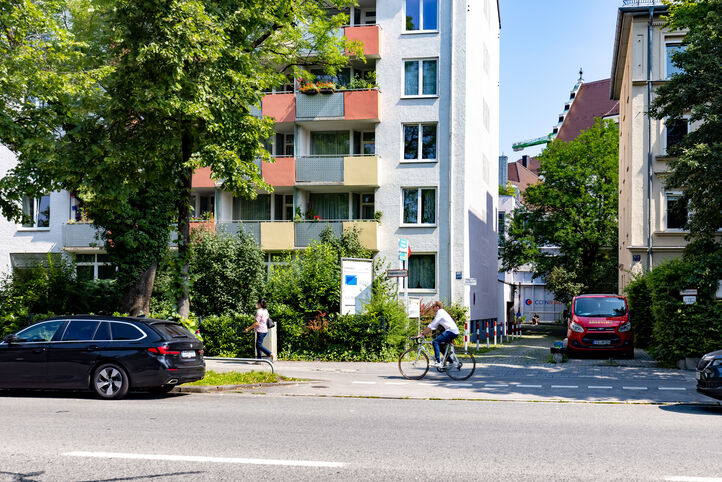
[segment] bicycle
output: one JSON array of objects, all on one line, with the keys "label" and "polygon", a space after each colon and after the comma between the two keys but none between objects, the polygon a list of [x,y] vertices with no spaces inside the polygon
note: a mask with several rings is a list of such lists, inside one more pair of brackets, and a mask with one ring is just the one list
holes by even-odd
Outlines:
[{"label": "bicycle", "polygon": [[[431,355],[428,350],[424,345],[432,343],[424,340],[420,337],[409,337],[419,346],[410,348],[400,355],[398,363],[400,372],[405,379],[418,380],[424,377],[429,369],[429,359]],[[467,352],[460,354],[456,353],[453,343],[447,343],[442,359],[442,367],[437,367],[437,371],[446,373],[451,379],[459,381],[469,379],[475,371],[476,361],[472,354]]]}]

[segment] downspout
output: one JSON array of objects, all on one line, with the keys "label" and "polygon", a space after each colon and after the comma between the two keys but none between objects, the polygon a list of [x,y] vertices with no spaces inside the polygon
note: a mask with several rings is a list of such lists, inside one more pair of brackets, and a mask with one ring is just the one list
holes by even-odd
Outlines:
[{"label": "downspout", "polygon": [[[653,160],[652,145],[652,119],[648,112],[647,119],[648,128],[647,131],[648,138],[647,147],[647,220],[648,227],[647,238],[647,254],[648,258],[647,271],[651,271],[652,267],[653,252],[652,245],[652,209],[651,205],[653,176],[652,165]],[[652,98],[652,44],[654,7],[652,4],[649,8],[648,35],[647,81],[647,103],[648,109],[651,108]]]},{"label": "downspout", "polygon": [[450,35],[450,72],[449,93],[450,97],[449,108],[449,157],[448,180],[449,204],[449,213],[448,218],[449,222],[448,237],[448,255],[449,263],[448,267],[449,279],[449,303],[453,302],[453,284],[455,279],[454,272],[453,256],[454,224],[454,152],[454,86],[454,60],[455,54],[454,41],[455,35],[454,26],[455,22],[454,13],[454,8],[455,0],[450,2],[450,17],[451,21],[449,25]]}]

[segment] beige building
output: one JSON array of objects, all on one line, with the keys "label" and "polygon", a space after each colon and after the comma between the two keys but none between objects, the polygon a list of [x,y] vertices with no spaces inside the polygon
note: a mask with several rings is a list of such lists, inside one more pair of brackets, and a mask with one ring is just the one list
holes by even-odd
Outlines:
[{"label": "beige building", "polygon": [[651,119],[647,113],[656,88],[663,84],[676,70],[670,59],[671,53],[680,48],[684,33],[665,30],[663,16],[668,8],[658,0],[628,0],[619,8],[612,66],[610,95],[612,99],[619,100],[619,123],[620,127],[619,162],[619,287],[620,294],[634,275],[644,272],[667,259],[680,256],[685,244],[686,207],[679,202],[679,192],[665,187],[665,178],[668,168],[667,147],[678,143],[688,130],[687,122],[671,126],[663,120]]}]

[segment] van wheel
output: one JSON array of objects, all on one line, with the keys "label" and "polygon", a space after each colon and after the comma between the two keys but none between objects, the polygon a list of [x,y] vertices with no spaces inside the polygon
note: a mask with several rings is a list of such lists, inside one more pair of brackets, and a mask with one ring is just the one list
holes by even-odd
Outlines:
[{"label": "van wheel", "polygon": [[123,397],[127,394],[129,387],[129,379],[124,369],[118,365],[113,363],[107,363],[98,367],[95,371],[92,380],[92,388],[99,397],[105,399],[119,399]]}]

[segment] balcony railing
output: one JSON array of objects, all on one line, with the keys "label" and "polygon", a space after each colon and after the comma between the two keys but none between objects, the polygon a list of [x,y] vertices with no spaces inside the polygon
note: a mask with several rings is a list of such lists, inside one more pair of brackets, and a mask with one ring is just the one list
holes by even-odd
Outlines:
[{"label": "balcony railing", "polygon": [[310,95],[300,93],[296,95],[296,120],[300,121],[317,119],[334,118],[348,120],[360,120],[379,121],[379,91],[375,89],[366,89],[362,90],[345,90],[329,94],[320,94]]},{"label": "balcony railing", "polygon": [[336,237],[341,237],[343,226],[343,221],[311,221],[309,222],[300,222],[294,223],[295,230],[294,237],[294,243],[296,247],[308,247],[312,241],[318,241],[322,232],[329,226]]},{"label": "balcony railing", "polygon": [[347,156],[306,156],[298,157],[295,164],[296,174],[296,184],[302,184],[329,183],[350,186],[362,186],[379,187],[379,180],[378,157],[371,155]]},{"label": "balcony railing", "polygon": [[348,26],[344,27],[344,35],[349,40],[355,41],[357,40],[363,42],[363,53],[368,58],[379,58],[381,49],[381,28],[377,25],[362,25],[358,26]]},{"label": "balcony railing", "polygon": [[93,224],[87,223],[68,223],[63,225],[62,231],[63,245],[65,247],[100,247],[104,246],[104,242],[101,237],[98,229]]},{"label": "balcony railing", "polygon": [[662,0],[623,0],[623,6],[654,6],[658,5],[660,6],[664,4]]},{"label": "balcony railing", "polygon": [[240,232],[243,232],[253,238],[257,243],[261,243],[261,221],[216,221],[216,232],[228,234],[235,236]]}]

